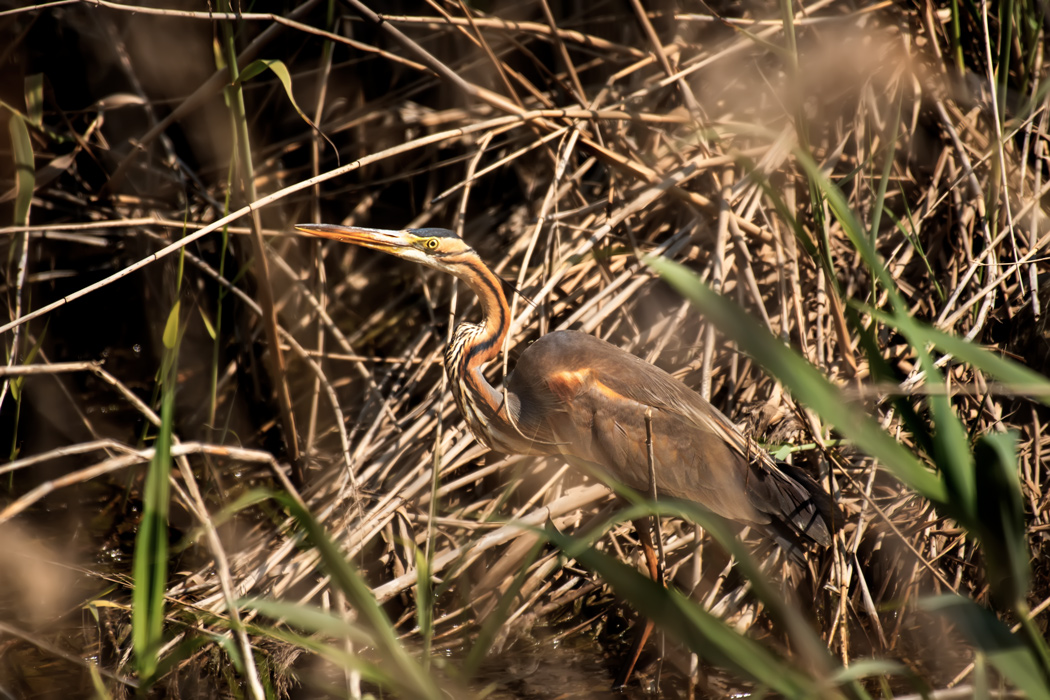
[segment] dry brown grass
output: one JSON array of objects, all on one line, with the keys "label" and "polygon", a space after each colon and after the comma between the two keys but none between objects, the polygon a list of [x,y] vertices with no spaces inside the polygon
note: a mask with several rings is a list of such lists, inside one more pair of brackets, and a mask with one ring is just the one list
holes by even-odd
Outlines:
[{"label": "dry brown grass", "polygon": [[[24,8],[0,15],[9,76],[44,74],[43,122],[31,131],[38,170],[29,225],[4,228],[8,364],[1,415],[6,464],[0,523],[18,523],[17,543],[2,556],[30,562],[17,577],[0,578],[0,654],[0,691],[51,696],[98,667],[126,679],[131,673],[127,631],[128,565],[152,436],[163,321],[177,297],[183,309],[172,524],[177,550],[167,595],[172,639],[225,630],[224,611],[239,597],[271,597],[342,609],[344,604],[285,512],[264,502],[229,515],[228,506],[255,487],[292,489],[289,444],[302,448],[300,496],[360,570],[414,645],[416,550],[428,548],[439,588],[434,644],[460,659],[522,566],[528,571],[496,638],[495,653],[536,637],[611,641],[609,614],[619,605],[596,578],[549,548],[528,559],[533,542],[511,520],[583,533],[612,497],[559,462],[489,454],[471,437],[449,398],[440,359],[454,319],[479,313],[465,288],[384,256],[286,235],[296,222],[321,221],[393,228],[439,226],[455,229],[517,289],[508,363],[489,372],[498,383],[526,343],[553,329],[574,327],[607,339],[675,373],[764,443],[810,445],[792,456],[831,484],[849,517],[837,551],[785,586],[844,665],[871,656],[899,660],[935,688],[973,683],[973,653],[942,620],[914,608],[917,597],[950,590],[987,605],[980,550],[966,533],[837,437],[639,261],[652,251],[683,263],[781,337],[910,447],[913,439],[890,399],[946,390],[924,382],[912,347],[884,326],[873,335],[895,381],[874,383],[849,302],[881,307],[887,299],[797,163],[793,149],[809,150],[866,226],[879,216],[874,242],[914,317],[1045,373],[1050,365],[1044,200],[1047,186],[1044,34],[1016,37],[1001,104],[989,90],[983,26],[961,11],[963,66],[954,65],[949,6],[818,2],[796,7],[790,42],[775,3],[716,4],[639,14],[628,4],[602,3],[548,17],[543,2],[466,16],[460,4],[413,7],[376,25],[340,4],[330,25],[319,2],[235,19],[243,66],[256,58],[281,59],[290,71],[296,103],[319,127],[309,128],[270,71],[245,84],[259,233],[267,240],[268,278],[251,252],[245,190],[230,173],[232,129],[210,43],[222,17],[139,11],[111,3]],[[1033,565],[1030,605],[1042,630],[1050,593],[1046,408],[967,365],[941,358],[955,410],[971,435],[1017,430],[1020,477]],[[670,575],[715,614],[780,650],[784,640],[718,548],[702,537],[703,576],[693,572],[698,531],[670,518],[662,525]],[[187,655],[164,682],[173,693],[206,695],[239,677],[213,645]],[[275,679],[290,663],[308,680],[318,667],[283,644],[251,637]],[[268,356],[258,289],[272,289],[287,374]],[[29,574],[56,557],[72,573],[61,595],[29,588]],[[618,527],[599,540],[600,547],[637,564],[633,535]],[[664,692],[685,692],[689,659],[670,648],[667,657],[680,665]],[[739,687],[739,681],[708,667],[709,694]],[[2,100],[24,111],[21,83],[6,79]],[[280,415],[285,386],[296,428]],[[9,384],[25,362],[41,373]],[[203,668],[222,683],[194,686]],[[59,663],[50,677],[24,670]]]}]

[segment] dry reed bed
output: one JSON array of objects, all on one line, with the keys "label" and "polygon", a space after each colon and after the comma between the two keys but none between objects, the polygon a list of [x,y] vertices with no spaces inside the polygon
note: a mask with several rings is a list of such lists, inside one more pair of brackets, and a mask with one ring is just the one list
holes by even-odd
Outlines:
[{"label": "dry reed bed", "polygon": [[[145,104],[155,105],[139,131],[87,142],[106,172],[39,183],[29,228],[6,229],[8,248],[28,251],[28,280],[8,269],[9,318],[33,284],[46,285],[47,247],[71,240],[104,247],[116,262],[140,258],[196,229],[201,239],[183,247],[188,284],[181,299],[214,323],[217,299],[224,294],[224,337],[216,354],[200,323],[183,338],[174,498],[188,529],[202,528],[195,569],[170,577],[172,632],[192,618],[203,624],[242,597],[263,596],[336,606],[318,557],[280,511],[249,511],[218,527],[211,520],[241,493],[287,472],[287,443],[302,445],[306,478],[301,496],[413,637],[416,548],[432,547],[432,574],[449,585],[435,622],[436,643],[459,650],[522,565],[530,567],[503,631],[514,636],[547,619],[574,620],[572,607],[601,584],[551,550],[526,560],[532,541],[515,522],[582,533],[612,499],[558,462],[484,454],[450,402],[440,359],[454,320],[479,313],[469,289],[376,254],[284,236],[294,222],[321,221],[392,227],[455,228],[516,290],[508,363],[488,373],[497,384],[526,343],[559,327],[586,330],[657,363],[697,389],[762,442],[822,445],[834,435],[639,261],[648,252],[679,260],[785,340],[908,443],[886,400],[892,394],[943,391],[924,382],[910,347],[883,330],[881,352],[903,381],[875,386],[848,321],[850,299],[880,307],[868,270],[828,209],[813,211],[808,186],[793,154],[801,139],[865,223],[881,217],[874,243],[916,318],[1003,352],[1045,373],[1045,166],[1046,110],[1011,94],[1012,113],[999,114],[978,71],[960,80],[947,59],[950,12],[934,6],[850,5],[821,0],[796,10],[797,51],[784,53],[783,23],[772,4],[648,17],[616,7],[547,20],[539,5],[518,23],[496,17],[437,16],[390,16],[378,27],[340,7],[331,35],[305,29],[325,21],[311,1],[282,18],[248,15],[237,18],[243,58],[281,59],[289,67],[296,100],[327,138],[311,130],[293,110],[280,83],[267,73],[246,85],[257,197],[268,248],[268,280],[238,234],[223,259],[217,234],[228,189],[224,122],[174,144],[160,135],[174,113],[186,130],[223,117],[220,78],[200,69],[211,56],[194,56],[178,101],[162,102],[135,78],[149,73],[140,32],[174,31],[199,40],[222,15],[179,18],[164,10],[130,19],[121,5],[31,11],[71,24],[91,11],[129,57],[120,67]],[[828,645],[843,661],[871,655],[905,659],[935,685],[965,680],[972,668],[965,650],[929,648],[931,622],[908,606],[919,594],[953,589],[980,601],[988,595],[973,542],[864,457],[834,442],[793,455],[832,485],[849,516],[839,550],[794,582],[815,599],[813,614]],[[122,376],[121,365],[63,365],[62,346],[49,337],[33,367],[99,376],[108,386],[81,394],[62,383],[78,420],[95,439],[23,455],[0,470],[12,474],[80,452],[76,470],[52,478],[16,480],[0,522],[31,518],[54,494],[99,479],[136,488],[133,468],[153,456],[139,441],[143,419],[157,424],[142,374]],[[1046,555],[1046,412],[947,357],[943,365],[957,411],[973,434],[1016,429],[1031,549]],[[740,628],[767,635],[763,614],[714,547],[704,547],[703,604]],[[148,267],[142,324],[155,327],[170,306],[175,254]],[[288,374],[282,379],[260,360],[266,314],[255,304],[260,284],[271,287]],[[689,559],[697,532],[670,519],[662,525],[671,572],[684,587],[697,583]],[[621,527],[601,539],[600,546],[636,562],[633,538]],[[1036,564],[1031,606],[1038,614],[1050,600],[1046,565]],[[97,421],[97,393],[123,404],[124,425]],[[19,326],[23,351],[39,342],[47,316]],[[299,434],[279,419],[280,382],[286,382]],[[120,674],[131,648],[101,636]],[[806,242],[827,248],[834,278],[803,248]],[[217,408],[206,405],[209,366],[217,369]],[[1033,80],[1044,76],[1041,51],[1028,68]],[[146,156],[124,146],[129,139],[144,144]],[[245,200],[235,186],[230,211]],[[785,213],[802,223],[799,239]],[[1008,137],[994,138],[998,118]]]}]

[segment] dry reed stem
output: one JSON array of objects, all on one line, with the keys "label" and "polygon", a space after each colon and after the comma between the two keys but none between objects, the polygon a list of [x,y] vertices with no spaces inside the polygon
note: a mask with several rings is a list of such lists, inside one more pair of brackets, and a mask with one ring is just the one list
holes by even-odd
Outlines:
[{"label": "dry reed stem", "polygon": [[[673,37],[638,6],[615,37],[599,23],[567,26],[542,2],[533,21],[469,15],[464,5],[435,7],[435,16],[382,16],[383,24],[347,39],[337,27],[315,27],[310,2],[289,16],[179,12],[99,2],[97,11],[149,13],[162,21],[249,23],[241,64],[277,48],[278,31],[306,52],[293,71],[297,97],[310,91],[312,118],[341,148],[339,164],[306,125],[284,113],[267,129],[261,100],[253,122],[263,135],[255,177],[273,274],[282,348],[288,350],[293,408],[305,424],[311,465],[301,498],[369,578],[374,593],[405,621],[402,631],[411,638],[414,549],[433,540],[432,573],[478,595],[476,606],[451,605],[435,622],[440,643],[460,649],[468,637],[461,623],[491,612],[536,536],[520,529],[552,519],[569,532],[585,532],[605,493],[552,463],[485,457],[446,396],[440,355],[451,330],[450,299],[457,317],[474,318],[478,306],[448,281],[354,249],[305,247],[278,234],[305,218],[379,226],[442,225],[457,229],[517,290],[504,360],[488,374],[498,386],[526,344],[552,329],[578,328],[612,341],[668,369],[767,442],[817,445],[797,457],[816,472],[831,465],[832,483],[850,518],[832,563],[809,577],[825,638],[844,663],[869,654],[905,657],[912,608],[885,608],[938,588],[984,598],[977,548],[867,460],[830,444],[831,432],[638,264],[639,253],[656,252],[689,265],[720,293],[739,302],[907,441],[888,399],[946,391],[973,432],[1017,430],[1033,551],[1046,553],[1048,437],[1040,408],[1024,411],[1023,387],[1004,387],[940,354],[949,384],[930,387],[909,348],[882,338],[882,356],[902,377],[893,385],[876,384],[851,324],[851,301],[885,304],[849,240],[827,211],[815,211],[793,154],[802,113],[812,150],[864,218],[874,210],[884,157],[893,152],[881,226],[871,236],[916,318],[1014,355],[1029,351],[1009,325],[1026,309],[1035,333],[1046,307],[1044,259],[1050,238],[1041,202],[1050,188],[1045,176],[1046,104],[1012,124],[992,96],[987,110],[954,86],[940,50],[941,15],[882,3],[835,14],[831,0],[820,0],[795,16],[803,63],[798,84],[785,84],[776,50],[784,23],[757,12],[741,18],[679,14]],[[125,183],[135,162],[141,174],[166,172],[150,145],[219,94],[225,77],[212,69],[142,132],[115,165],[105,187],[126,196],[68,218],[34,205],[33,226],[0,228],[9,240],[23,233],[29,250],[78,245],[116,252],[115,239],[141,243],[99,282],[80,281],[56,298],[41,293],[30,310],[11,305],[2,332],[28,328],[21,352],[43,332],[39,320],[150,265],[171,266],[170,252],[184,251],[198,290],[222,290],[238,303],[237,340],[226,338],[219,403],[232,414],[259,396],[243,386],[260,314],[242,280],[219,274],[210,240],[249,211],[224,212],[225,167],[202,157],[188,219],[173,197],[145,205]],[[212,426],[179,426],[192,439],[178,445],[184,505],[205,528],[210,562],[169,587],[169,598],[217,614],[245,595],[274,595],[315,603],[331,592],[315,551],[304,549],[291,519],[257,522],[236,546],[208,523],[220,482],[209,469],[233,459],[249,484],[285,478],[280,460],[261,448],[265,427],[245,419],[244,448],[211,442]],[[50,448],[0,467],[0,473],[19,473],[78,456],[84,464],[13,494],[0,518],[26,517],[47,500],[150,459],[133,429],[111,439],[108,426],[63,385],[92,439]],[[531,564],[508,619],[524,631],[598,593],[601,587],[546,553]],[[695,595],[741,629],[762,630],[764,616],[712,545]],[[37,372],[95,372],[113,397],[156,424],[147,393],[119,366],[37,362],[30,370],[9,366],[5,379]],[[663,523],[669,578],[689,579],[685,555],[704,541],[700,533]],[[33,269],[5,290],[10,298],[79,270]],[[389,74],[390,89],[381,93],[351,81],[350,60]],[[633,542],[614,530],[597,544],[637,561]],[[860,58],[830,39],[841,32],[867,44]],[[37,200],[58,203],[65,180],[40,186]],[[967,663],[947,663],[943,683],[965,681]],[[1045,570],[1036,570],[1038,604],[1050,601]],[[310,52],[327,40],[339,43],[340,59]],[[807,245],[826,246],[829,269],[805,251]],[[213,291],[192,300],[211,316]],[[30,395],[52,378],[25,378]],[[431,494],[433,464],[440,464],[441,486]],[[392,29],[400,46],[381,38]]]}]

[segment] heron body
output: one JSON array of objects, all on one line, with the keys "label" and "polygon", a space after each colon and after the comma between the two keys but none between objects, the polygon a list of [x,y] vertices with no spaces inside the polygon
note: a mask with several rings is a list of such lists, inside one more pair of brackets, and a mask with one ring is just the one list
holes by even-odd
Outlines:
[{"label": "heron body", "polygon": [[691,501],[728,520],[753,526],[771,536],[796,560],[813,544],[830,545],[831,499],[808,475],[793,466],[780,464],[746,440],[720,411],[684,384],[657,367],[601,339],[576,331],[555,331],[535,341],[521,355],[503,390],[493,387],[482,374],[483,367],[499,355],[510,325],[509,310],[500,279],[460,237],[444,229],[385,230],[313,224],[295,226],[301,232],[376,249],[456,275],[480,298],[482,323],[457,325],[444,359],[455,401],[475,437],[493,450],[510,454],[562,456],[571,463],[596,469],[640,492],[648,492],[650,470],[647,441],[646,414],[649,410],[657,495]]}]

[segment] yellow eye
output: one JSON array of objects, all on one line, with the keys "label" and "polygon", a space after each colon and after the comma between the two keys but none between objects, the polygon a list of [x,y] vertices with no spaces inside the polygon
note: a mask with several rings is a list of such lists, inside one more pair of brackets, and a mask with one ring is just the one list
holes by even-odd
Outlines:
[{"label": "yellow eye", "polygon": [[437,238],[428,238],[424,244],[425,248],[432,251],[437,249],[439,246],[439,242]]}]

